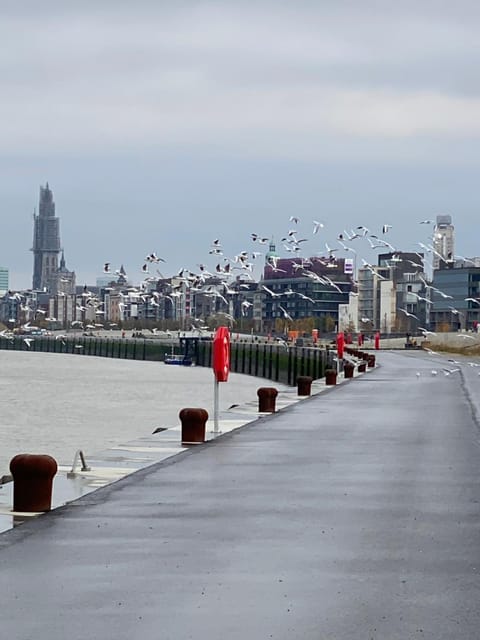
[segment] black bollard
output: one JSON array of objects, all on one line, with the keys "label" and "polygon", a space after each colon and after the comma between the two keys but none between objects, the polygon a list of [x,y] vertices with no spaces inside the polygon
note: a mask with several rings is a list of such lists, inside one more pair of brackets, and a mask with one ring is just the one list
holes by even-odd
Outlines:
[{"label": "black bollard", "polygon": [[58,469],[56,460],[49,455],[17,454],[10,462],[10,469],[14,484],[13,510],[17,512],[42,512],[51,510],[53,479]]}]

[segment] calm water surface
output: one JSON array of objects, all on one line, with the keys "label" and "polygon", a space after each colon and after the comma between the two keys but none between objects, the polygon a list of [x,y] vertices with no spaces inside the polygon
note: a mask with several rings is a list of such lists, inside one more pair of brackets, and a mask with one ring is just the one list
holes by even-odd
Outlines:
[{"label": "calm water surface", "polygon": [[[76,450],[80,448],[88,455],[150,433],[158,426],[172,426],[179,423],[178,416],[179,410],[189,406],[205,408],[213,418],[213,374],[209,368],[170,366],[156,362],[123,360],[71,355],[0,351],[0,475],[7,473],[10,459],[18,453],[47,453],[55,457],[60,464],[71,464]],[[256,390],[266,384],[265,380],[231,373],[228,383],[220,383],[220,411],[234,405],[257,399]]]}]

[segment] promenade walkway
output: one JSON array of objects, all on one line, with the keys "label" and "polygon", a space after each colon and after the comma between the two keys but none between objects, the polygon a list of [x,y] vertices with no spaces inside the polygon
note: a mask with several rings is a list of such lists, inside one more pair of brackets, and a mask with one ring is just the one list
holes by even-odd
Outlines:
[{"label": "promenade walkway", "polygon": [[340,640],[475,639],[480,637],[480,459],[477,403],[480,381],[473,368],[417,353],[381,353],[375,370],[220,438],[141,471],[0,536],[0,618],[3,637],[18,640],[75,640],[95,638],[122,640],[246,640],[275,639]]}]

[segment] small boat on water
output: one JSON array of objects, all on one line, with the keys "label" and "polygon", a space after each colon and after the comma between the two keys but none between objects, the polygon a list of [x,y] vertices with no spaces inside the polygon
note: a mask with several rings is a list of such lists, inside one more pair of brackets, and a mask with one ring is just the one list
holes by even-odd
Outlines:
[{"label": "small boat on water", "polygon": [[165,354],[164,363],[170,365],[175,365],[190,366],[194,363],[191,358],[183,355],[170,354]]},{"label": "small boat on water", "polygon": [[172,344],[171,353],[164,353],[164,363],[170,365],[175,365],[190,366],[194,363],[191,357],[184,354],[176,354],[174,350],[174,346]]}]

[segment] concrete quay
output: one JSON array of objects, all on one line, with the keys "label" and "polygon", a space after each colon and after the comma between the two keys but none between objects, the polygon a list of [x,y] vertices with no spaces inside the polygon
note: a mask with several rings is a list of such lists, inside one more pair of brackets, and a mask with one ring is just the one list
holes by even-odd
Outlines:
[{"label": "concrete quay", "polygon": [[477,638],[480,625],[480,508],[478,395],[480,382],[475,367],[467,362],[453,363],[420,353],[381,352],[376,355],[379,366],[365,374],[291,405],[276,414],[265,415],[212,441],[144,468],[0,536],[1,627],[5,637],[18,639],[113,638],[120,640],[253,639],[276,638],[381,640]]}]

